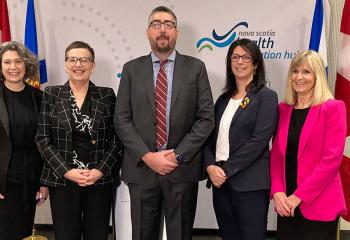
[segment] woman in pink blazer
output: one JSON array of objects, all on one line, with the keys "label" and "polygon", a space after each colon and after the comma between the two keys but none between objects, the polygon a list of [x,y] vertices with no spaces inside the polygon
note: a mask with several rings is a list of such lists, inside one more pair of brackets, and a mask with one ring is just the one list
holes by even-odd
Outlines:
[{"label": "woman in pink blazer", "polygon": [[314,51],[304,51],[294,56],[289,69],[285,95],[285,101],[279,105],[279,122],[277,132],[273,142],[270,165],[271,171],[271,197],[273,198],[278,215],[277,228],[277,239],[291,239],[306,240],[317,239],[332,240],[336,238],[337,225],[339,216],[346,213],[346,209],[340,177],[339,170],[344,148],[346,132],[346,116],[344,103],[334,99],[327,85],[324,64],[321,57]]}]

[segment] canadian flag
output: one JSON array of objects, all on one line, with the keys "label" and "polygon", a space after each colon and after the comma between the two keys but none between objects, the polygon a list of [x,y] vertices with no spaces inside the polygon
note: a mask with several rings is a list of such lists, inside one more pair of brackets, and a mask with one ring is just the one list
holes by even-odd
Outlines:
[{"label": "canadian flag", "polygon": [[344,101],[346,106],[347,114],[347,134],[343,159],[340,170],[346,203],[348,211],[346,217],[343,218],[350,222],[350,0],[345,0],[340,31],[340,47],[338,63],[337,76],[335,93],[335,97]]},{"label": "canadian flag", "polygon": [[7,4],[6,0],[0,0],[0,43],[6,42],[11,40],[10,28],[8,14]]}]

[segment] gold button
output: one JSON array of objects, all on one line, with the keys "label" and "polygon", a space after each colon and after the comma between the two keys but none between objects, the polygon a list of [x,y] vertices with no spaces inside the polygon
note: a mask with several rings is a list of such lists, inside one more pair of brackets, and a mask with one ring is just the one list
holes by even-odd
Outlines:
[{"label": "gold button", "polygon": [[92,142],[91,140],[92,144],[96,144],[96,140],[92,140]]}]

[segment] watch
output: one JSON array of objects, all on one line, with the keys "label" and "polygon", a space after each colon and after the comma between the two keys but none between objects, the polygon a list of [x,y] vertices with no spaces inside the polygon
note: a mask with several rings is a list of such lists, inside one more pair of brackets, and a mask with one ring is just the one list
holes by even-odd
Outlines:
[{"label": "watch", "polygon": [[176,159],[180,165],[188,165],[189,163],[182,155],[178,154],[176,154]]}]

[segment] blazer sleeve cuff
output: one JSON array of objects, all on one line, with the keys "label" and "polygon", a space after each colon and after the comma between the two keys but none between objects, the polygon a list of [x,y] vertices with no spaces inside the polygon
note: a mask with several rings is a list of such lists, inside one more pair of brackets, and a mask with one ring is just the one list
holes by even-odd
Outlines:
[{"label": "blazer sleeve cuff", "polygon": [[69,165],[70,164],[65,163],[61,163],[63,164],[58,168],[57,167],[56,171],[62,179],[63,177],[64,179],[64,176],[68,171],[72,169]]},{"label": "blazer sleeve cuff", "polygon": [[96,169],[102,172],[103,176],[107,176],[111,171],[112,170],[107,164],[103,163],[102,163],[98,165],[97,165]]},{"label": "blazer sleeve cuff", "polygon": [[307,198],[307,196],[305,196],[302,192],[297,189],[293,194],[301,200],[301,201],[306,203],[307,204],[311,204],[313,200],[311,199],[313,198]]},{"label": "blazer sleeve cuff", "polygon": [[274,194],[278,192],[285,192],[284,188],[281,186],[272,186],[270,192],[270,199],[272,199]]},{"label": "blazer sleeve cuff", "polygon": [[207,157],[204,157],[204,161],[203,162],[205,169],[209,166],[211,165],[215,165],[215,163],[216,165],[215,160],[206,158]]},{"label": "blazer sleeve cuff", "polygon": [[226,162],[230,160],[227,160],[223,166],[222,167],[222,168],[224,171],[227,177],[229,178],[238,173],[240,170],[239,168],[235,168],[233,169],[226,164],[229,162]]}]

